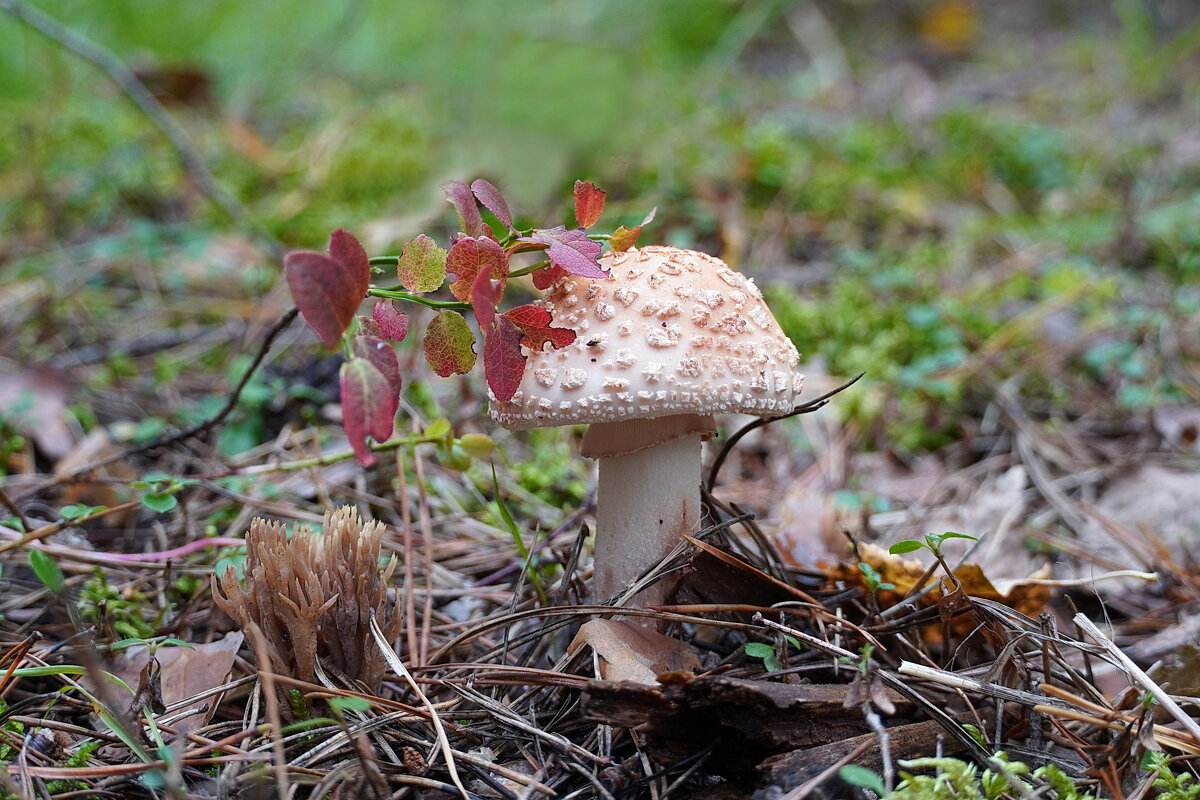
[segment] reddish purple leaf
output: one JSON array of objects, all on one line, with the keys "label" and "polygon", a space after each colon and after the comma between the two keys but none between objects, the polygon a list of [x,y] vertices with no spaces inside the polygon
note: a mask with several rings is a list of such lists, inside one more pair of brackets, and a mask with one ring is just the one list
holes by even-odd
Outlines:
[{"label": "reddish purple leaf", "polygon": [[407,315],[396,308],[394,302],[389,300],[380,300],[375,304],[372,314],[373,321],[379,326],[382,338],[386,338],[396,342],[402,342],[407,333],[409,321]]},{"label": "reddish purple leaf", "polygon": [[532,273],[532,279],[535,287],[541,290],[546,290],[559,279],[568,273],[559,266],[551,264],[550,266],[537,270]]},{"label": "reddish purple leaf", "polygon": [[330,236],[329,255],[308,251],[289,252],[284,261],[285,277],[297,306],[307,322],[330,349],[336,349],[344,332],[349,325],[369,288],[370,276],[369,259],[364,249],[353,235],[339,228]]},{"label": "reddish purple leaf", "polygon": [[365,466],[373,465],[375,458],[366,443],[366,437],[370,436],[378,442],[386,441],[393,432],[394,419],[398,406],[398,396],[387,376],[377,368],[372,361],[364,358],[352,358],[342,365],[340,373],[341,397],[344,426],[357,459]]},{"label": "reddish purple leaf", "polygon": [[430,322],[425,332],[423,345],[427,361],[437,374],[442,377],[447,377],[452,374],[465,374],[474,366],[476,355],[473,348],[475,340],[470,327],[462,315],[454,311],[441,311]]},{"label": "reddish purple leaf", "polygon": [[469,236],[477,237],[483,234],[483,224],[474,195],[466,184],[460,181],[450,180],[441,185],[449,200],[454,206],[457,212],[462,231]]},{"label": "reddish purple leaf", "polygon": [[440,288],[446,276],[446,251],[437,246],[436,241],[422,233],[405,244],[398,261],[397,270],[398,279],[405,289],[411,292],[431,292]]},{"label": "reddish purple leaf", "polygon": [[365,296],[369,288],[370,276],[369,256],[359,241],[347,231],[339,228],[332,233],[328,247],[329,255],[342,266],[349,279],[353,281],[352,289],[357,292],[360,299]]},{"label": "reddish purple leaf", "polygon": [[481,330],[486,331],[491,324],[495,313],[495,308],[499,304],[503,291],[504,286],[501,282],[492,278],[494,270],[490,268],[480,271],[473,285],[472,292],[472,306]]},{"label": "reddish purple leaf", "polygon": [[471,302],[474,283],[480,272],[489,269],[492,276],[501,281],[501,292],[507,279],[508,269],[507,255],[497,242],[485,237],[476,238],[460,237],[453,244],[448,254],[446,264],[447,270],[455,274],[456,279],[450,287],[452,294],[461,302]]},{"label": "reddish purple leaf", "polygon": [[599,220],[605,205],[606,192],[597,188],[591,181],[577,181],[574,185],[575,217],[577,224],[584,229],[591,227]]},{"label": "reddish purple leaf", "polygon": [[338,349],[343,334],[353,319],[366,291],[359,291],[360,283],[342,263],[326,255],[310,251],[298,251],[287,254],[284,264],[286,281],[296,304],[305,320],[330,350]]},{"label": "reddish purple leaf", "polygon": [[583,228],[568,230],[563,225],[552,229],[534,229],[530,236],[519,241],[530,241],[548,246],[547,254],[551,262],[570,273],[591,278],[606,278],[609,274],[601,268],[597,260],[602,248],[601,244],[588,238]]},{"label": "reddish purple leaf", "polygon": [[369,335],[358,334],[354,337],[353,348],[355,355],[368,361],[384,375],[392,389],[392,393],[398,398],[402,387],[402,383],[397,356],[393,348],[385,339]]},{"label": "reddish purple leaf", "polygon": [[549,311],[539,306],[529,304],[513,308],[502,315],[515,325],[523,334],[522,345],[533,351],[541,351],[545,343],[549,342],[553,349],[564,347],[574,342],[576,338],[576,331],[566,328],[551,327],[551,315]]},{"label": "reddish purple leaf", "polygon": [[493,316],[492,321],[486,332],[484,346],[484,370],[489,387],[497,399],[503,402],[510,400],[519,388],[524,371],[526,360],[521,351],[522,332],[512,322],[502,315]]},{"label": "reddish purple leaf", "polygon": [[470,187],[475,197],[502,222],[510,229],[514,227],[511,213],[500,191],[491,183],[483,179],[476,179]]}]

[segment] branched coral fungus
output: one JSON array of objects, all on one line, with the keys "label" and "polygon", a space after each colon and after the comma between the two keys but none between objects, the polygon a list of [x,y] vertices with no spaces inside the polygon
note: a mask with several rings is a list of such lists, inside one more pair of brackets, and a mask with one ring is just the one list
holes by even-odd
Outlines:
[{"label": "branched coral fungus", "polygon": [[344,507],[325,513],[322,534],[305,525],[299,525],[289,540],[283,524],[255,517],[246,536],[247,554],[242,582],[231,568],[227,569],[212,592],[217,606],[246,630],[253,623],[261,630],[271,655],[273,672],[313,682],[318,659],[375,692],[380,686],[386,665],[370,631],[370,615],[373,610],[382,630],[392,639],[400,632],[401,620],[394,602],[388,602],[387,585],[397,563],[394,555],[382,569],[379,562],[383,524],[362,520],[354,507]]}]

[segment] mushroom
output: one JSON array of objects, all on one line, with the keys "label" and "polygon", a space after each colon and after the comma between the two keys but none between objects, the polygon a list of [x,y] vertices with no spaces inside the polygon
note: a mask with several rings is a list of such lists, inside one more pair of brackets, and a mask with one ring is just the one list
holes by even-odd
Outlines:
[{"label": "mushroom", "polygon": [[[577,335],[573,345],[550,351],[524,351],[528,361],[519,389],[507,403],[491,399],[490,414],[499,424],[511,430],[589,423],[581,454],[599,460],[593,597],[609,600],[666,555],[686,533],[695,533],[700,523],[701,442],[716,433],[714,414],[741,413],[770,416],[791,412],[804,378],[796,370],[800,356],[767,308],[754,282],[705,253],[662,246],[649,246],[604,255],[600,260],[610,277],[597,280],[568,275],[553,284],[539,303],[551,312],[553,326],[573,329]],[[662,581],[634,598],[638,606],[662,602],[672,593],[674,581]]]}]

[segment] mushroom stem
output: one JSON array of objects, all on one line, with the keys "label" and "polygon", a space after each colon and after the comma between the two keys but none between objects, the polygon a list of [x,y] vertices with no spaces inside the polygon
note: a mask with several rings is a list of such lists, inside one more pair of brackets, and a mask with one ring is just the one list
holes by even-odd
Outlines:
[{"label": "mushroom stem", "polygon": [[[643,572],[657,563],[681,541],[681,535],[698,530],[700,515],[701,442],[705,434],[694,431],[671,441],[630,453],[600,457],[596,520],[594,597],[602,603],[622,591]],[[630,605],[643,606],[665,602],[673,592],[676,581],[668,577],[637,595]],[[642,428],[648,437],[659,420],[638,420],[618,424],[621,435],[637,435],[635,428]],[[586,436],[593,439],[597,429],[610,426],[593,426]]]}]

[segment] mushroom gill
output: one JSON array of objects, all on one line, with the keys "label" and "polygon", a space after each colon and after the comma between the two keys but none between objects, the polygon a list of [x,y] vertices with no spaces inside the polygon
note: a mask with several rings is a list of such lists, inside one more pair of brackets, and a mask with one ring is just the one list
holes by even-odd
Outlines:
[{"label": "mushroom gill", "polygon": [[321,533],[306,524],[299,525],[289,539],[284,524],[255,517],[246,536],[246,557],[242,581],[230,566],[213,586],[215,604],[245,631],[255,624],[265,637],[273,672],[306,681],[314,681],[317,661],[375,692],[379,689],[386,666],[369,628],[372,610],[388,639],[398,636],[402,621],[395,604],[387,599],[387,586],[396,566],[395,555],[381,568],[379,561],[383,525],[373,520],[363,521],[353,506],[326,512]]}]

